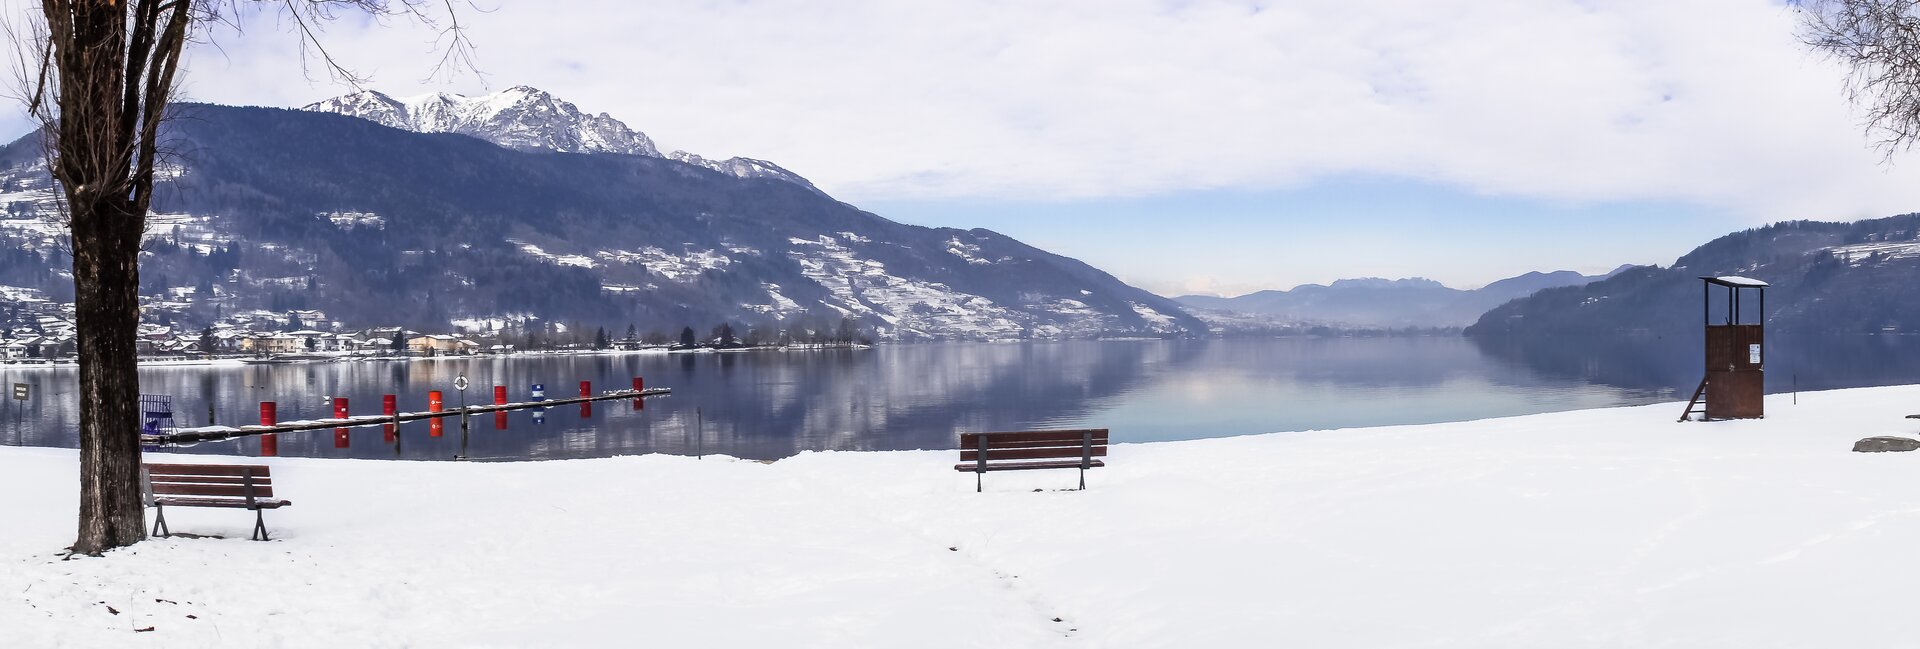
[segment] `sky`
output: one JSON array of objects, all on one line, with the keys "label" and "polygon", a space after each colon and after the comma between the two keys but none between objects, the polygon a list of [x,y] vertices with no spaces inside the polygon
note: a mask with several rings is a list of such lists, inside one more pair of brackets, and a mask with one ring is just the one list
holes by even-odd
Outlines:
[{"label": "sky", "polygon": [[[406,16],[373,20],[350,12],[323,26],[319,37],[335,60],[371,79],[364,86],[398,96],[443,91],[474,95],[529,84],[649,134],[663,149],[767,159],[802,174],[835,197],[891,219],[923,225],[991,229],[1084,261],[1159,294],[1233,294],[1355,277],[1427,277],[1464,289],[1532,270],[1602,272],[1626,263],[1664,265],[1713,236],[1784,219],[1844,220],[1920,211],[1920,159],[1873,150],[1842,90],[1844,71],[1798,43],[1794,10],[1773,0],[1369,0],[1262,2],[1239,0],[597,1],[479,0],[455,4],[482,74],[434,72],[444,47],[445,10],[427,2],[434,26]],[[229,104],[298,106],[355,90],[326,77],[284,16],[267,10],[229,28],[204,31],[188,60],[183,98]],[[16,22],[34,3],[0,0],[0,8]],[[0,116],[7,135],[27,130],[16,110]]]}]

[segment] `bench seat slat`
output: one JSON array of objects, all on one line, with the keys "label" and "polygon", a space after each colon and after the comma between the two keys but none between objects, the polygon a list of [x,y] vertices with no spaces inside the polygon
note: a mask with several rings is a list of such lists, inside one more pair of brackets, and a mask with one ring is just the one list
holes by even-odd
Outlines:
[{"label": "bench seat slat", "polygon": [[[990,438],[987,445],[988,449],[1038,448],[1061,447],[1070,447],[1077,448],[1081,446],[1082,441],[1079,437],[1069,440],[1047,441],[1023,441],[1007,442],[995,441]],[[1094,437],[1090,442],[1096,446],[1105,446],[1109,443],[1107,439],[1102,437]],[[974,449],[978,447],[977,441],[970,446],[962,447],[968,449]]]},{"label": "bench seat slat", "polygon": [[[190,497],[166,496],[153,499],[156,504],[171,506],[225,508],[250,508],[245,498]],[[272,499],[256,499],[252,508],[265,509],[273,509],[291,505],[291,501]]]},{"label": "bench seat slat", "polygon": [[987,433],[961,433],[960,438],[962,447],[969,448],[977,446],[979,436],[986,434],[990,448],[995,442],[1070,442],[1076,444],[1080,443],[1085,433],[1090,433],[1096,443],[1103,443],[1109,435],[1108,429],[1078,429],[1070,430]]},{"label": "bench seat slat", "polygon": [[[1047,469],[1078,468],[1082,465],[1078,460],[1072,461],[1016,462],[992,464],[985,465],[988,472],[1010,470]],[[978,465],[973,462],[955,464],[955,470],[962,472],[976,472]],[[1092,460],[1087,466],[1091,468],[1104,467],[1103,460]]]},{"label": "bench seat slat", "polygon": [[[242,477],[216,476],[189,476],[167,475],[150,475],[150,482],[157,483],[197,484],[218,485],[242,485],[246,483],[246,478]],[[253,480],[254,485],[267,486],[272,484],[272,478],[256,476]]]},{"label": "bench seat slat", "polygon": [[194,465],[172,464],[146,464],[144,466],[152,477],[189,476],[242,476],[251,468],[255,478],[270,477],[269,467],[262,465]]},{"label": "bench seat slat", "polygon": [[[245,498],[249,493],[249,487],[242,485],[220,485],[165,483],[155,480],[151,486],[151,493],[186,496],[220,496]],[[255,498],[271,498],[273,494],[270,486],[255,485],[250,491]]]},{"label": "bench seat slat", "polygon": [[[1079,459],[1084,453],[1096,457],[1103,457],[1107,455],[1107,447],[1097,445],[1083,451],[1081,446],[1076,445],[1069,447],[1005,449],[995,449],[990,446],[985,458],[990,462],[1005,460],[1037,459],[1070,457]],[[964,461],[978,461],[980,453],[978,450],[962,449],[960,459]]]}]

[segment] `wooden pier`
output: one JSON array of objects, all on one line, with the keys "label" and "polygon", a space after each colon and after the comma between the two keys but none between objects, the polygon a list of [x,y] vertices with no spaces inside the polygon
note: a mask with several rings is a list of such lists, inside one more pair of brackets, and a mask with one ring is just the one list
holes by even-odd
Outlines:
[{"label": "wooden pier", "polygon": [[476,405],[433,411],[342,417],[287,422],[270,425],[222,426],[187,428],[160,434],[143,434],[140,441],[145,445],[179,445],[252,436],[328,429],[376,426],[447,417],[463,417],[484,413],[536,408],[543,408],[610,400],[640,399],[670,395],[670,388],[648,388],[641,390],[614,390],[595,395],[548,399],[537,401]]}]

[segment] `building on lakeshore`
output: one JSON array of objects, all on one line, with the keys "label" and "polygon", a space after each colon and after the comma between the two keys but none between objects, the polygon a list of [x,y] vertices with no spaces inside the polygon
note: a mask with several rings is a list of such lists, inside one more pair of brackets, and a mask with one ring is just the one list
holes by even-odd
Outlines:
[{"label": "building on lakeshore", "polygon": [[416,335],[407,339],[407,344],[410,352],[420,355],[460,355],[477,353],[479,347],[478,343],[450,334]]}]

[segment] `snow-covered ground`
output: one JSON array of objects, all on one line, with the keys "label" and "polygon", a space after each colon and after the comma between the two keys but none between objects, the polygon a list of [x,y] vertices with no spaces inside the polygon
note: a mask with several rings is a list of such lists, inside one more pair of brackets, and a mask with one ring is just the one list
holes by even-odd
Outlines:
[{"label": "snow-covered ground", "polygon": [[153,540],[102,558],[59,559],[73,531],[75,453],[65,450],[0,448],[0,647],[141,646],[1424,647],[1897,647],[1920,642],[1907,608],[1920,594],[1920,454],[1849,452],[1858,437],[1920,432],[1920,386],[1772,396],[1765,421],[1675,424],[1679,404],[1562,413],[1462,423],[1121,445],[1078,493],[1071,470],[988,475],[981,495],[969,475],[952,471],[955,452],[813,453],[772,463],[660,456],[507,464],[468,464],[278,458],[267,460],[292,508],[267,513],[276,541],[248,542],[245,511],[179,509],[168,516],[175,530],[227,538]]}]

